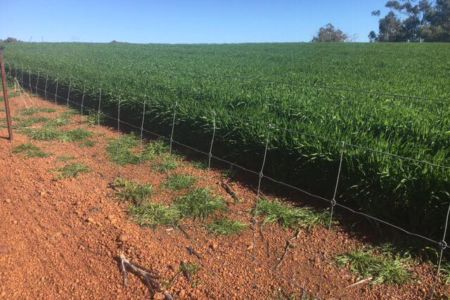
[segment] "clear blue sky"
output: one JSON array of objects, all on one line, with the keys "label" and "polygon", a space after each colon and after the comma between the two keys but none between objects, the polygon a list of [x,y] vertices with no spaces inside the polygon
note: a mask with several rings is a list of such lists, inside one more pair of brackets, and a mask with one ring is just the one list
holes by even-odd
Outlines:
[{"label": "clear blue sky", "polygon": [[320,27],[330,22],[347,33],[357,41],[367,41],[368,32],[377,29],[377,18],[371,16],[371,10],[384,8],[385,0],[222,0],[146,0],[18,0],[8,1],[4,0],[2,4],[2,15],[0,19],[0,38],[11,36],[26,41],[52,41],[107,42],[114,40],[138,43],[228,43],[251,42],[284,42],[309,41]]}]

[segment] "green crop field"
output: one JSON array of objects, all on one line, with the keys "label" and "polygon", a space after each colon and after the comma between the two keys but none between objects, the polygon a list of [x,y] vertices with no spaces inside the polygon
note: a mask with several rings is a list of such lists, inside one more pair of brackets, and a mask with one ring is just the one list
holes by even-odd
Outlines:
[{"label": "green crop field", "polygon": [[28,71],[34,86],[39,73],[38,85],[42,90],[48,74],[48,93],[55,92],[55,79],[59,85],[58,94],[65,98],[70,81],[75,100],[85,87],[87,107],[96,107],[101,87],[103,109],[113,115],[120,98],[122,119],[140,126],[143,100],[147,102],[146,128],[167,135],[170,131],[174,106],[177,101],[177,122],[174,139],[207,151],[212,132],[212,120],[215,115],[217,130],[214,152],[217,156],[238,162],[259,172],[267,137],[270,148],[264,173],[325,197],[332,197],[343,142],[354,145],[345,147],[341,180],[339,184],[337,201],[419,233],[441,239],[444,221],[450,199],[450,169],[398,158],[366,150],[368,148],[444,166],[450,166],[450,44],[282,44],[194,45],[159,45],[51,43],[17,43],[7,45],[5,53],[11,75],[24,76],[24,86],[28,86]]}]

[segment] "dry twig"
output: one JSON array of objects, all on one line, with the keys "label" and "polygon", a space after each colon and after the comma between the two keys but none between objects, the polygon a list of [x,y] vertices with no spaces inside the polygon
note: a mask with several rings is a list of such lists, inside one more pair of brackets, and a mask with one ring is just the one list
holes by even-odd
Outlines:
[{"label": "dry twig", "polygon": [[224,190],[232,197],[235,203],[239,203],[240,201],[240,200],[236,193],[231,187],[229,184],[224,181],[221,181],[221,185]]},{"label": "dry twig", "polygon": [[[128,286],[128,271],[132,273],[141,278],[149,289],[151,296],[156,292],[160,292],[161,290],[160,283],[156,280],[160,278],[159,275],[154,272],[144,268],[136,264],[132,263],[125,257],[123,253],[119,254],[120,264],[121,271],[123,275],[123,281],[125,286]],[[165,298],[168,300],[173,298],[168,292],[164,292]]]},{"label": "dry twig", "polygon": [[283,255],[282,256],[275,267],[276,271],[282,263],[287,254],[288,254],[289,250],[293,245],[293,241],[297,239],[299,236],[301,231],[299,230],[298,229],[296,233],[293,237],[286,241],[286,243]]}]

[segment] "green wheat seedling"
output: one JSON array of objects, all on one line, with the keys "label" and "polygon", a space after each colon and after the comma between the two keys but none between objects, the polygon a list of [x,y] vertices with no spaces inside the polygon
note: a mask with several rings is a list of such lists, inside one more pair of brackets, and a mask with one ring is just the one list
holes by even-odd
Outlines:
[{"label": "green wheat seedling", "polygon": [[15,147],[13,150],[13,153],[17,153],[23,154],[27,157],[35,157],[42,158],[47,157],[50,155],[49,154],[43,151],[38,147],[30,143],[26,143]]},{"label": "green wheat seedling", "polygon": [[182,215],[188,217],[204,219],[218,211],[226,210],[227,207],[225,201],[221,197],[213,196],[208,189],[199,188],[194,190],[183,196],[178,197],[175,201],[175,205],[180,211]]},{"label": "green wheat seedling", "polygon": [[255,215],[265,217],[264,222],[269,223],[278,223],[284,227],[295,228],[305,228],[309,229],[317,225],[324,225],[329,219],[328,213],[320,212],[316,212],[309,208],[300,208],[291,206],[278,200],[270,201],[266,199],[260,199],[256,206]]},{"label": "green wheat seedling", "polygon": [[207,226],[209,231],[214,234],[219,235],[233,235],[241,233],[242,231],[246,229],[248,225],[244,223],[241,222],[228,219],[218,219],[220,220],[216,220],[212,223]]},{"label": "green wheat seedling", "polygon": [[150,198],[153,192],[153,187],[148,184],[140,184],[136,182],[119,177],[115,179],[112,185],[116,190],[117,197],[123,200],[132,202],[136,206],[141,206],[145,204]]}]

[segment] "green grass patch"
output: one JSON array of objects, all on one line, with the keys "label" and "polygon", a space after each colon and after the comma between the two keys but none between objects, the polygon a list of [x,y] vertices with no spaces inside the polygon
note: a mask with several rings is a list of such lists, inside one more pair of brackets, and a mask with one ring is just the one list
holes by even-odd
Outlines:
[{"label": "green grass patch", "polygon": [[168,156],[162,157],[162,160],[156,163],[153,167],[154,170],[160,173],[166,173],[177,168],[178,166],[178,162],[174,156],[172,155]]},{"label": "green grass patch", "polygon": [[180,190],[192,187],[195,183],[197,179],[194,176],[182,174],[174,174],[169,176],[166,183],[165,182],[165,187],[172,190]]},{"label": "green grass patch", "polygon": [[186,195],[178,197],[175,202],[176,207],[178,208],[183,216],[203,219],[211,215],[217,211],[221,210],[225,210],[227,207],[225,201],[221,197],[213,196],[209,190],[200,188],[192,191]]},{"label": "green grass patch", "polygon": [[170,226],[176,226],[181,218],[181,213],[177,208],[165,206],[160,204],[155,204],[151,203],[143,206],[132,206],[130,209],[130,213],[134,218],[139,225],[144,226],[155,227],[159,225]]},{"label": "green grass patch", "polygon": [[370,250],[357,250],[336,257],[337,264],[341,267],[349,267],[352,272],[363,278],[367,278],[371,277],[374,284],[402,284],[406,283],[411,279],[411,275],[406,266],[405,259],[389,254],[384,254],[376,255]]},{"label": "green grass patch", "polygon": [[50,120],[47,124],[49,126],[54,126],[58,127],[67,125],[71,122],[70,121],[67,117],[62,114],[62,115],[54,119]]},{"label": "green grass patch", "polygon": [[110,141],[107,147],[107,151],[111,160],[117,164],[121,165],[132,164],[138,164],[140,161],[140,156],[134,153],[132,150],[139,145],[139,140],[133,135],[123,135],[116,139]]},{"label": "green grass patch", "polygon": [[242,232],[246,227],[247,229],[247,224],[241,222],[228,219],[220,219],[215,221],[207,226],[209,231],[214,234],[219,235],[229,235],[238,234]]},{"label": "green grass patch", "polygon": [[42,158],[50,156],[38,147],[30,143],[25,143],[15,147],[12,152],[18,154],[23,154],[28,157],[35,157]]},{"label": "green grass patch", "polygon": [[62,162],[66,162],[74,159],[76,158],[73,156],[67,155],[63,155],[58,157],[57,156],[57,160]]},{"label": "green grass patch", "polygon": [[82,128],[78,128],[76,129],[75,129],[67,131],[61,133],[61,135],[60,139],[64,141],[73,142],[77,142],[85,140],[90,137],[92,136],[92,132],[89,131]]},{"label": "green grass patch", "polygon": [[100,124],[100,125],[105,123],[105,116],[102,112],[98,113],[94,111],[89,111],[87,116],[86,121],[88,124],[88,125],[92,126]]},{"label": "green grass patch", "polygon": [[56,112],[56,110],[52,108],[42,108],[30,107],[32,108],[27,108],[20,110],[20,114],[25,116],[29,116],[33,115],[37,113],[51,113]]},{"label": "green grass patch", "polygon": [[127,201],[131,201],[134,205],[139,206],[143,205],[148,201],[151,196],[153,191],[153,186],[146,184],[140,184],[136,182],[122,178],[116,178],[112,184],[116,191],[116,195],[121,199]]},{"label": "green grass patch", "polygon": [[36,124],[41,123],[47,123],[49,120],[49,118],[45,117],[32,117],[30,118],[15,118],[15,122],[14,127],[17,128],[22,128],[29,127]]},{"label": "green grass patch", "polygon": [[56,169],[56,171],[58,174],[58,179],[70,178],[71,177],[76,177],[80,174],[89,172],[91,170],[86,165],[79,163],[72,163],[70,164],[64,166],[64,167]]},{"label": "green grass patch", "polygon": [[20,131],[29,137],[34,140],[47,141],[53,140],[57,140],[61,138],[61,132],[56,129],[57,128],[51,127],[46,126],[42,128],[25,128]]},{"label": "green grass patch", "polygon": [[278,200],[270,201],[266,199],[260,199],[256,205],[255,214],[258,216],[265,216],[264,222],[269,223],[278,223],[284,227],[295,228],[311,228],[317,225],[324,225],[329,219],[329,214],[324,212],[316,212],[309,208],[303,208],[293,207]]},{"label": "green grass patch", "polygon": [[145,147],[141,155],[141,159],[146,160],[146,161],[155,159],[155,158],[164,154],[167,154],[169,149],[168,145],[163,141],[161,140],[156,140],[158,141],[153,141],[145,145]]},{"label": "green grass patch", "polygon": [[180,270],[186,278],[190,281],[194,278],[193,277],[197,275],[197,274],[200,270],[200,266],[194,263],[184,262],[183,261],[180,265]]},{"label": "green grass patch", "polygon": [[94,141],[90,140],[84,140],[86,141],[82,141],[79,145],[81,147],[86,147],[91,148],[89,147],[93,147],[97,144]]}]

